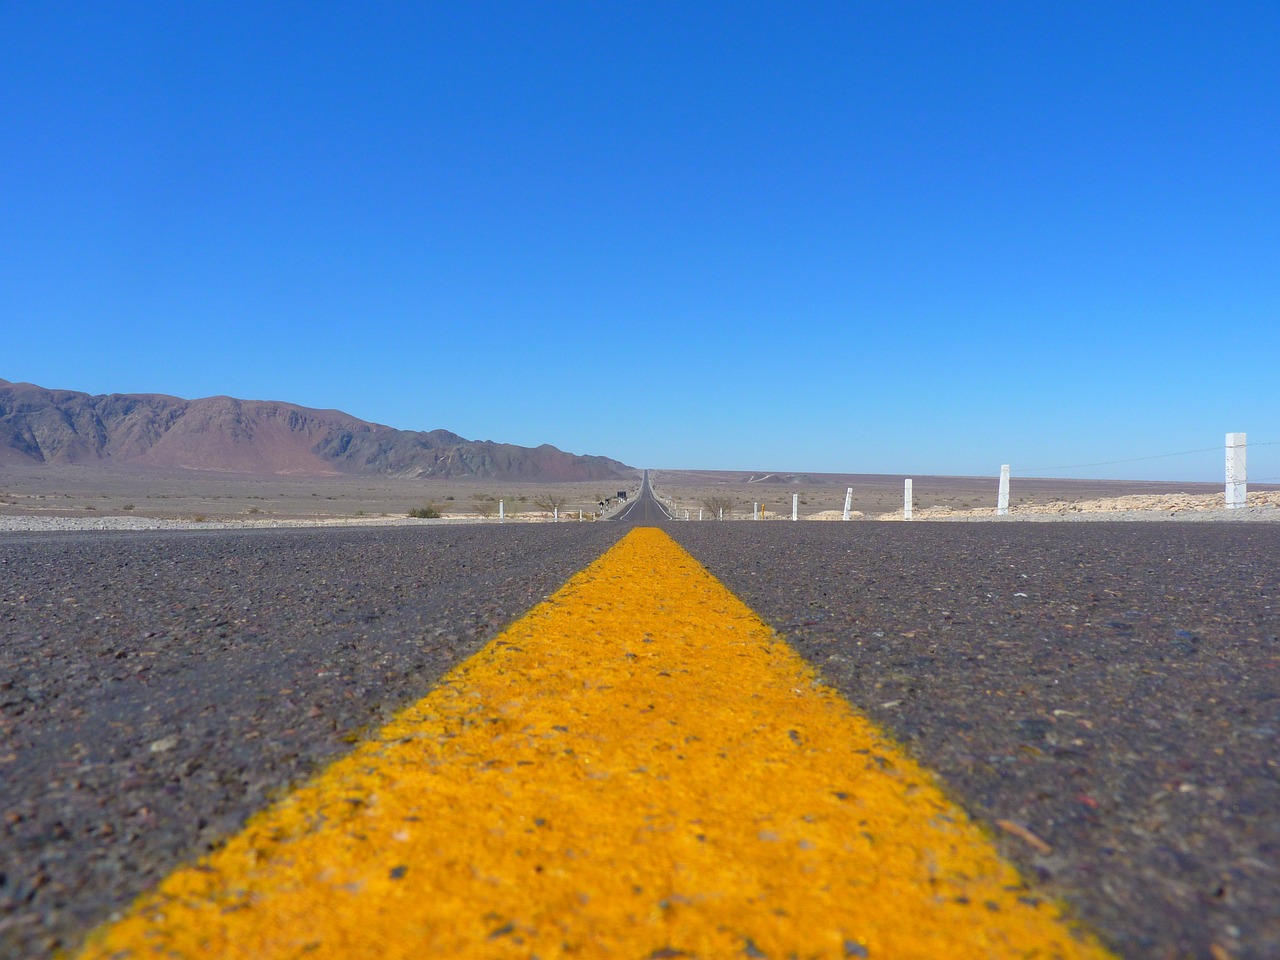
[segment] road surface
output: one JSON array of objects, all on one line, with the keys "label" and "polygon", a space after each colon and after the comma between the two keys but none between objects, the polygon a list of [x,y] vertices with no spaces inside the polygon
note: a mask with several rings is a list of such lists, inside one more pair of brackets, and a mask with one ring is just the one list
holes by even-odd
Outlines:
[{"label": "road surface", "polygon": [[[1038,888],[1062,898],[1122,957],[1269,957],[1280,944],[1280,685],[1279,532],[1267,525],[661,523],[682,545],[776,629],[850,701],[941,777],[946,790],[995,835],[1002,850]],[[659,506],[645,493],[615,523],[178,534],[11,535],[0,538],[0,955],[41,957],[68,946],[171,870],[217,845],[267,802],[344,752],[637,525],[656,522]]]}]

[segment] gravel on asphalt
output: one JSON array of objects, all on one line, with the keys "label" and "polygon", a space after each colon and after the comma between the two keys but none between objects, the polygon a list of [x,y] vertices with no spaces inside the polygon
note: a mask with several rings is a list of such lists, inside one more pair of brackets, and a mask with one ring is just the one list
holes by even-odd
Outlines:
[{"label": "gravel on asphalt", "polygon": [[1123,957],[1263,960],[1280,954],[1280,527],[1270,524],[763,524],[669,523],[670,533],[780,632],[840,690],[942,778],[952,795],[993,830],[1002,850],[1047,891],[1063,898]]},{"label": "gravel on asphalt", "polygon": [[[1124,957],[1260,960],[1280,953],[1280,528],[1270,524],[1098,524],[668,524],[666,528],[821,670],[826,678],[940,776],[951,794],[991,828],[1002,850],[1047,891],[1062,897]],[[172,868],[217,844],[252,812],[338,754],[603,551],[626,529],[604,524],[373,529],[0,535],[0,956],[41,957],[69,944]]]},{"label": "gravel on asphalt", "polygon": [[0,957],[42,957],[67,947],[177,865],[211,849],[256,810],[382,724],[397,708],[422,696],[440,676],[600,554],[625,531],[607,523],[180,533],[0,534]]}]

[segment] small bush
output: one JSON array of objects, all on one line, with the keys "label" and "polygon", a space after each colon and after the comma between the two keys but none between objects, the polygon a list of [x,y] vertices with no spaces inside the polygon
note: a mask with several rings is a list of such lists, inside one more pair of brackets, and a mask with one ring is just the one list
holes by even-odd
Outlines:
[{"label": "small bush", "polygon": [[535,497],[533,502],[536,507],[549,513],[557,513],[565,507],[567,499],[563,494],[552,492],[548,492]]},{"label": "small bush", "polygon": [[135,509],[135,505],[130,503],[131,504],[126,504],[121,507],[122,510],[127,511],[131,511]]},{"label": "small bush", "polygon": [[719,495],[717,496],[710,496],[702,500],[702,507],[713,518],[720,516],[722,511],[724,517],[728,519],[732,514],[734,503],[731,497]]},{"label": "small bush", "polygon": [[439,509],[433,504],[429,503],[423,507],[417,508],[411,508],[408,512],[409,518],[430,519],[437,519],[441,517]]}]

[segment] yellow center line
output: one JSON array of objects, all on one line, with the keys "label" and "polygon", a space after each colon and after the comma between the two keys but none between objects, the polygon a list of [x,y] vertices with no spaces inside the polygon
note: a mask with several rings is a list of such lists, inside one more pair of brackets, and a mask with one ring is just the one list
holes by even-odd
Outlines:
[{"label": "yellow center line", "polygon": [[635,530],[349,755],[246,824],[242,832],[194,866],[177,870],[118,921],[93,933],[80,956],[98,957],[623,957],[1099,958],[1109,956],[1088,936],[1070,928],[1056,904],[1035,894],[929,775],[858,714],[755,615],[662,531],[643,527]]}]

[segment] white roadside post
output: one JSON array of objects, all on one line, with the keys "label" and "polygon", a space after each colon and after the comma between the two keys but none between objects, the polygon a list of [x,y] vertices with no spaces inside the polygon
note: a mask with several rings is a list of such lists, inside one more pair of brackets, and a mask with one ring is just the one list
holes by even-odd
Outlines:
[{"label": "white roadside post", "polygon": [[997,515],[1003,516],[1009,514],[1009,497],[1010,465],[1006,464],[1001,467],[998,495]]},{"label": "white roadside post", "polygon": [[798,494],[793,494],[792,511],[792,520],[794,521],[798,520]]},{"label": "white roadside post", "polygon": [[1227,509],[1244,508],[1247,503],[1246,444],[1246,433],[1226,433],[1225,490],[1225,505]]},{"label": "white roadside post", "polygon": [[499,504],[499,522],[501,523],[505,522],[505,518],[504,501],[500,499]]},{"label": "white roadside post", "polygon": [[553,521],[558,521],[558,506],[553,506]]},{"label": "white roadside post", "polygon": [[848,521],[850,517],[852,494],[853,492],[852,487],[848,487],[846,492],[846,496],[844,504],[842,520]]},{"label": "white roadside post", "polygon": [[904,520],[911,520],[913,516],[912,508],[913,494],[913,479],[904,479],[904,501],[903,514]]},{"label": "white roadside post", "polygon": [[753,505],[753,521],[759,519],[759,505],[756,501]]},{"label": "white roadside post", "polygon": [[724,515],[723,507],[719,507],[718,518],[721,521],[723,521]]},{"label": "white roadside post", "polygon": [[698,512],[698,520],[701,521],[703,520],[703,510],[700,508]]}]

